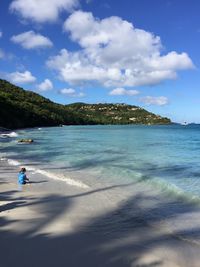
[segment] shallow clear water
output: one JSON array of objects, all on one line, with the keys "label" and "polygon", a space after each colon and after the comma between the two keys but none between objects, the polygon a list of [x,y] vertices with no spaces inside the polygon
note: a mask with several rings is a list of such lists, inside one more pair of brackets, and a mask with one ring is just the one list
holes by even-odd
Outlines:
[{"label": "shallow clear water", "polygon": [[[131,125],[123,126],[70,126],[22,130],[17,131],[18,135],[17,137],[0,138],[1,149],[0,156],[26,163],[33,163],[37,169],[49,169],[53,173],[65,174],[73,176],[75,173],[79,175],[79,179],[88,182],[105,182],[115,183],[123,181],[141,181],[158,186],[163,190],[171,190],[176,193],[182,191],[193,196],[200,196],[200,163],[199,159],[200,151],[200,126],[196,125],[180,126],[182,125],[152,126],[135,126]],[[34,139],[34,143],[29,145],[25,144],[17,144],[16,140],[22,138],[30,138]],[[86,177],[92,177],[87,181]]]}]

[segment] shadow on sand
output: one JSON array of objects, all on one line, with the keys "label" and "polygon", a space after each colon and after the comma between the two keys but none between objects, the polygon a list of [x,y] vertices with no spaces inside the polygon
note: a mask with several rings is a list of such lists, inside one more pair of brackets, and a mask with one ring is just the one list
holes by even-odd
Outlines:
[{"label": "shadow on sand", "polygon": [[45,183],[49,181],[47,180],[42,180],[38,181],[30,181],[27,183],[32,184],[36,184]]},{"label": "shadow on sand", "polygon": [[[158,231],[152,226],[161,221],[163,217],[170,217],[177,218],[189,211],[195,211],[197,207],[187,204],[183,204],[176,208],[174,206],[174,202],[170,202],[156,205],[149,205],[145,208],[142,203],[151,201],[151,198],[142,194],[138,194],[132,197],[112,211],[96,217],[87,222],[84,226],[69,233],[55,236],[41,233],[43,228],[73,208],[73,201],[78,198],[81,198],[87,195],[92,195],[100,191],[112,189],[108,187],[82,193],[76,195],[64,196],[55,194],[39,198],[16,197],[16,191],[12,191],[4,192],[0,198],[11,202],[11,205],[7,204],[2,207],[0,219],[0,247],[1,257],[0,262],[2,267],[11,267],[15,266],[26,267],[41,267],[45,266],[52,267],[77,267],[81,266],[92,267],[152,267],[163,266],[162,260],[153,259],[147,263],[138,263],[141,258],[149,251],[164,246],[172,249],[178,249],[182,244],[178,238],[172,238],[171,234],[164,234]],[[34,210],[40,215],[37,220],[31,221],[27,219],[27,223],[32,226],[18,233],[6,230],[7,225],[11,227],[13,223],[21,223],[20,219],[13,221],[7,218],[6,211],[23,206]],[[184,258],[181,267],[193,267],[193,263],[192,252],[184,250],[182,246],[178,257],[181,258],[186,251],[188,261]],[[182,235],[186,236],[191,235],[200,235],[200,228],[192,232],[189,230],[174,233],[174,236]]]}]

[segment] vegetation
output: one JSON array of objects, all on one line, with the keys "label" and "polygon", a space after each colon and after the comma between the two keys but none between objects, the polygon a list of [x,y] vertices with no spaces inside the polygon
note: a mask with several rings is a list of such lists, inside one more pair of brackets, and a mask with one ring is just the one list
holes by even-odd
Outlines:
[{"label": "vegetation", "polygon": [[163,118],[147,111],[139,107],[122,104],[93,104],[77,103],[66,105],[57,104],[31,91],[27,91],[8,82],[0,79],[0,127],[10,128],[9,129],[30,127],[66,125],[97,124],[167,124],[172,122],[167,118]]},{"label": "vegetation", "polygon": [[91,104],[79,103],[75,103],[66,106],[67,110],[76,114],[76,116],[82,115],[90,121],[91,121],[95,124],[168,124],[172,122],[168,118],[164,118],[160,116],[154,114],[147,111],[146,110],[136,106],[123,104]]},{"label": "vegetation", "polygon": [[64,105],[57,104],[35,93],[30,91],[26,91],[19,87],[15,86],[8,82],[4,80],[0,80],[0,126],[3,127],[12,129],[15,128],[19,128],[39,126],[55,126],[61,124],[79,124],[84,123],[84,120],[67,111]]}]

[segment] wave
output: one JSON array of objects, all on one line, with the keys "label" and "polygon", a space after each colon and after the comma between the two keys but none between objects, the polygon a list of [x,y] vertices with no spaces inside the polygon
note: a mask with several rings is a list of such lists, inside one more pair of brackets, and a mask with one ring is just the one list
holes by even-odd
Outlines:
[{"label": "wave", "polygon": [[1,132],[0,137],[4,138],[9,137],[16,137],[19,135],[15,132],[10,132],[12,133],[2,133]]},{"label": "wave", "polygon": [[20,166],[21,164],[19,161],[11,159],[7,159],[7,160],[9,164],[9,165],[16,166]]},{"label": "wave", "polygon": [[59,175],[52,173],[51,172],[39,169],[34,172],[39,173],[53,179],[56,179],[64,181],[68,184],[71,185],[87,189],[88,187],[89,189],[89,186],[82,182],[77,180],[75,180],[65,176],[66,175]]},{"label": "wave", "polygon": [[18,166],[22,165],[21,162],[20,162],[16,160],[10,159],[5,158],[7,157],[2,157],[1,156],[0,161],[4,161],[8,162],[9,165],[14,166]]},{"label": "wave", "polygon": [[162,193],[166,194],[170,197],[174,197],[180,199],[181,199],[184,201],[196,204],[200,204],[200,197],[197,195],[195,195],[191,192],[185,191],[173,183],[171,183],[159,177],[155,177],[150,179],[146,179],[141,177],[141,178],[138,179],[138,181],[148,185],[156,189],[162,194]]},{"label": "wave", "polygon": [[[78,187],[86,189],[90,188],[88,185],[78,180],[71,179],[70,177],[66,177],[65,175],[59,175],[55,173],[50,172],[45,170],[39,169],[37,169],[33,167],[26,164],[26,169],[29,171],[33,171],[31,172],[41,174],[47,177],[52,179],[61,180],[67,184],[69,185]],[[1,157],[0,160],[3,161],[7,161],[9,165],[16,166],[20,166],[25,165],[21,162],[16,160],[10,159],[4,158],[6,157]]]}]

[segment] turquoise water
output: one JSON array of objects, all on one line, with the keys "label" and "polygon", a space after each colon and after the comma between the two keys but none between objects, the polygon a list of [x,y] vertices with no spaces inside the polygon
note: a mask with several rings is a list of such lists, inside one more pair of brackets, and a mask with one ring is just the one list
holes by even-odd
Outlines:
[{"label": "turquoise water", "polygon": [[[154,126],[135,126],[131,125],[123,126],[108,126],[70,126],[22,130],[17,131],[18,137],[0,138],[1,146],[0,156],[6,158],[19,161],[24,164],[31,164],[37,169],[47,169],[56,174],[61,174],[73,177],[76,173],[76,178],[90,184],[91,187],[93,182],[109,182],[113,184],[123,181],[140,181],[158,186],[163,190],[172,190],[178,193],[183,192],[191,196],[200,196],[200,125],[190,125],[184,126],[180,125]],[[22,138],[30,138],[34,139],[34,143],[29,145],[25,144],[17,144],[17,140]]]}]

